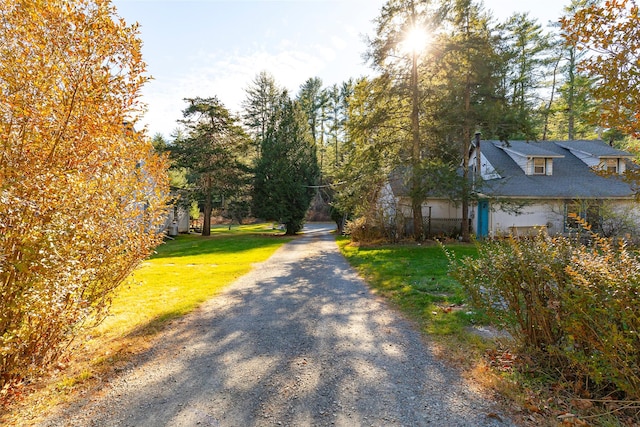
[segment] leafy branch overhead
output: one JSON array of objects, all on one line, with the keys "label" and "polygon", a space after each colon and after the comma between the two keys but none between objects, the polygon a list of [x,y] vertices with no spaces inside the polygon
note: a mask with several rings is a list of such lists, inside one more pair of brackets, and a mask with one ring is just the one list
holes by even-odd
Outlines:
[{"label": "leafy branch overhead", "polygon": [[640,135],[640,83],[638,79],[640,64],[640,26],[639,9],[635,1],[627,0],[601,2],[582,2],[584,7],[577,9],[574,14],[562,19],[563,30],[568,41],[578,46],[589,53],[582,61],[580,65],[596,82],[593,91],[595,97],[601,101],[597,119],[603,127],[615,128],[636,137]]}]

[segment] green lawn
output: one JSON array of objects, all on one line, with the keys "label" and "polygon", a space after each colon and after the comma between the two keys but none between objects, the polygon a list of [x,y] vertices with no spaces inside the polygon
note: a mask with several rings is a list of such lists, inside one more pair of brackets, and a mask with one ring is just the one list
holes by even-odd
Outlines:
[{"label": "green lawn", "polygon": [[261,224],[260,225],[234,226],[230,231],[228,226],[214,227],[210,238],[197,235],[178,235],[175,240],[168,240],[157,248],[155,254],[143,263],[119,289],[113,300],[109,317],[94,331],[94,336],[114,338],[122,337],[132,334],[144,334],[151,333],[167,320],[180,316],[192,310],[251,269],[253,264],[262,262],[272,255],[275,250],[290,239],[276,235],[271,225]]},{"label": "green lawn", "polygon": [[27,423],[22,417],[47,414],[57,403],[73,400],[75,391],[89,392],[93,387],[97,388],[120,367],[125,366],[134,355],[143,352],[153,344],[157,333],[168,321],[191,311],[239,277],[250,271],[253,265],[266,260],[282,245],[292,239],[282,236],[282,230],[274,230],[271,224],[259,224],[228,227],[224,226],[214,227],[209,238],[196,235],[179,235],[175,240],[168,240],[156,248],[156,253],[141,264],[126,282],[118,288],[113,298],[109,316],[99,326],[87,330],[76,341],[72,353],[65,361],[66,369],[58,373],[54,373],[40,389],[29,396],[19,409],[7,415],[14,425],[23,425]]},{"label": "green lawn", "polygon": [[[369,284],[381,294],[394,302],[412,317],[418,319],[428,332],[439,335],[462,333],[464,327],[479,319],[477,314],[464,305],[466,300],[463,288],[448,276],[449,261],[442,248],[437,245],[402,245],[371,247],[350,246],[347,238],[339,238],[338,244],[348,261],[365,277]],[[473,245],[453,244],[446,249],[457,257],[477,255],[477,248]]]}]

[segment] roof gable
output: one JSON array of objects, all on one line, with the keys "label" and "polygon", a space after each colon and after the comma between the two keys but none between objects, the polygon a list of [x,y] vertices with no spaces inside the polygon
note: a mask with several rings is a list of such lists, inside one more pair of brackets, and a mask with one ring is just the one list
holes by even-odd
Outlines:
[{"label": "roof gable", "polygon": [[[622,198],[630,198],[635,194],[633,188],[627,183],[616,177],[607,177],[599,175],[569,149],[562,145],[566,142],[547,141],[535,142],[513,141],[509,143],[510,147],[503,147],[504,143],[499,141],[483,141],[481,148],[482,154],[500,176],[498,179],[486,179],[477,190],[490,196],[520,198],[563,198],[567,199]],[[532,157],[554,158],[553,174],[549,176],[545,175],[526,175],[524,171],[509,153],[509,149],[522,155],[528,155]],[[609,150],[601,147],[602,153],[614,153],[613,148]],[[598,147],[598,142],[594,140],[595,144],[590,149],[595,152],[594,147]],[[628,152],[616,151],[629,156]]]}]

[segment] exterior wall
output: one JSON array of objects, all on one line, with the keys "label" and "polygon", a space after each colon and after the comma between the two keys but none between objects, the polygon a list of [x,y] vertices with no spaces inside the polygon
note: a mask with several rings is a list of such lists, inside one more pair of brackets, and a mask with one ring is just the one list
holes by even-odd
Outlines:
[{"label": "exterior wall", "polygon": [[[431,218],[439,218],[443,219],[454,218],[461,218],[461,207],[448,200],[442,199],[430,199],[423,203],[422,208],[422,214],[423,218],[428,218],[431,213]],[[400,210],[405,218],[410,218],[413,216],[411,208],[411,200],[405,196],[397,199],[397,206]]]},{"label": "exterior wall", "polygon": [[618,159],[618,170],[620,174],[624,174],[626,171],[626,162],[622,159]]},{"label": "exterior wall", "polygon": [[521,209],[519,214],[501,210],[499,206],[491,205],[489,215],[489,236],[495,236],[510,234],[525,234],[533,232],[540,227],[544,227],[551,233],[559,233],[563,232],[564,226],[564,201],[552,201],[548,202],[535,202]]},{"label": "exterior wall", "polygon": [[579,151],[571,151],[571,153],[590,167],[595,168],[599,168],[600,166],[600,159],[589,154]]},{"label": "exterior wall", "polygon": [[[551,234],[565,233],[565,200],[550,200],[548,201],[537,201],[523,207],[518,214],[502,210],[499,204],[490,204],[489,219],[489,236],[493,237],[507,234],[524,235],[534,232],[542,226]],[[606,202],[614,211],[630,213],[640,218],[640,208],[633,200],[611,200]],[[477,213],[477,206],[474,206],[474,220],[472,224],[474,232],[477,232],[477,224],[475,220]]]},{"label": "exterior wall", "polygon": [[462,210],[461,206],[457,206],[452,202],[448,200],[428,200],[423,206],[422,210],[423,212],[423,217],[428,217],[430,212],[432,218],[461,218],[462,214]]},{"label": "exterior wall", "polygon": [[165,224],[165,229],[169,229],[167,228],[175,222],[177,226],[177,231],[180,233],[188,233],[190,228],[189,216],[189,212],[182,206],[178,206],[169,210]]},{"label": "exterior wall", "polygon": [[620,213],[623,212],[628,212],[639,217],[640,213],[640,205],[634,201],[622,200],[613,200],[608,202],[607,202],[612,208],[615,211]]},{"label": "exterior wall", "polygon": [[533,168],[533,164],[529,165],[529,161],[528,161],[527,157],[520,155],[516,153],[511,150],[506,149],[504,150],[525,173],[526,174],[532,174]]},{"label": "exterior wall", "polygon": [[[497,237],[511,234],[516,235],[526,235],[537,232],[541,227],[546,229],[551,234],[565,233],[565,220],[567,201],[562,200],[532,200],[526,205],[518,209],[518,213],[511,212],[516,206],[502,206],[498,203],[489,202],[487,231],[489,237]],[[422,205],[422,215],[425,221],[430,217],[433,221],[427,223],[433,226],[432,232],[437,233],[439,228],[453,224],[457,227],[462,214],[461,204],[457,204],[445,199],[429,199]],[[389,220],[410,227],[412,221],[411,200],[407,197],[395,197],[388,184],[381,193],[379,206],[384,216]],[[640,219],[640,206],[632,200],[609,200],[604,203],[615,211],[633,214]],[[473,233],[478,234],[478,204],[470,206],[469,216]]]},{"label": "exterior wall", "polygon": [[612,209],[613,212],[624,215],[627,215],[636,219],[636,223],[640,226],[640,204],[634,200],[635,201],[625,200],[613,200],[607,202],[608,206]]},{"label": "exterior wall", "polygon": [[[462,215],[461,207],[450,201],[445,199],[430,199],[423,203],[422,208],[423,223],[425,228],[425,233],[447,234],[460,227],[459,220]],[[406,197],[394,197],[392,192],[390,186],[385,186],[381,192],[378,205],[383,216],[383,220],[388,224],[395,224],[403,228],[405,233],[412,234],[413,226],[413,217],[410,198]]]},{"label": "exterior wall", "polygon": [[[535,168],[534,166],[535,158],[531,157],[526,160],[526,166],[524,169],[525,175],[535,175]],[[553,158],[544,158],[545,175],[550,176],[553,174]]]},{"label": "exterior wall", "polygon": [[379,198],[379,207],[382,211],[383,215],[388,218],[396,215],[398,208],[398,203],[397,199],[394,195],[391,185],[387,182],[381,190]]},{"label": "exterior wall", "polygon": [[[615,158],[616,162],[617,169],[617,173],[621,175],[625,173],[626,169],[626,164],[624,160],[619,158]],[[606,158],[602,158],[597,165],[591,166],[593,167],[602,170],[606,171],[607,169],[607,161],[610,160]]]},{"label": "exterior wall", "polygon": [[[483,180],[499,179],[501,177],[495,169],[482,153],[480,155],[481,172],[481,176]],[[471,156],[469,161],[469,165],[471,168],[475,168],[477,164],[476,158],[477,150],[474,150]]]}]

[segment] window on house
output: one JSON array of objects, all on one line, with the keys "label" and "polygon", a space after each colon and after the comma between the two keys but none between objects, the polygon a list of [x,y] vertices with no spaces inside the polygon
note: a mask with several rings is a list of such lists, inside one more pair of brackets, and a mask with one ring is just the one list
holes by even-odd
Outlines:
[{"label": "window on house", "polygon": [[607,159],[606,162],[606,171],[612,173],[618,173],[618,159]]},{"label": "window on house", "polygon": [[590,201],[576,201],[566,202],[565,207],[565,232],[573,232],[580,231],[582,228],[576,219],[577,216],[588,223],[591,227],[592,231],[597,232],[601,229],[602,217],[601,207],[603,202],[596,200]]},{"label": "window on house", "polygon": [[542,158],[534,158],[533,160],[534,172],[535,175],[544,175],[546,172],[546,159]]}]

